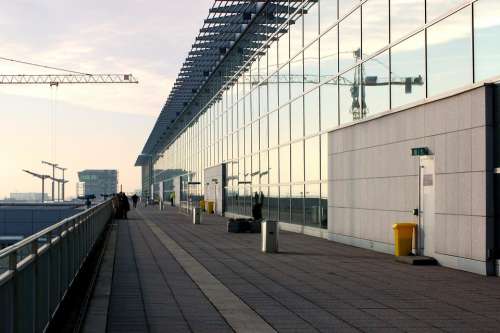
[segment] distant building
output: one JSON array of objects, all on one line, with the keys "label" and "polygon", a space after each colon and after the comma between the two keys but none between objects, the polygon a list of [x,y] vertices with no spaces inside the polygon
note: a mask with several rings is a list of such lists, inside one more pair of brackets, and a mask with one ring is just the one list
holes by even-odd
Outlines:
[{"label": "distant building", "polygon": [[[41,202],[42,196],[43,195],[39,192],[13,192],[15,193],[10,193],[10,197],[5,201],[28,202]],[[50,201],[50,197],[46,192],[44,195],[44,201]]]},{"label": "distant building", "polygon": [[83,170],[83,171],[78,172],[79,183],[84,183],[80,190],[78,194],[81,195],[95,195],[97,199],[103,194],[111,194],[117,192],[118,174],[117,170]]}]

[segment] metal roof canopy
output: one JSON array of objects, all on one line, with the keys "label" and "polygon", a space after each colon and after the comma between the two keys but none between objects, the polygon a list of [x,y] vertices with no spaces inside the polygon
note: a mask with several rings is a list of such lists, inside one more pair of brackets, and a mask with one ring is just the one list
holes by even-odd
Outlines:
[{"label": "metal roof canopy", "polygon": [[[135,166],[145,165],[157,158],[144,158],[144,156],[156,156],[178,132],[184,128],[200,110],[208,104],[229,80],[235,82],[233,77],[246,64],[274,33],[285,34],[287,29],[277,31],[302,4],[317,2],[315,0],[215,0],[183,65],[165,104],[141,153],[136,160]],[[290,25],[295,22],[290,19]]]}]

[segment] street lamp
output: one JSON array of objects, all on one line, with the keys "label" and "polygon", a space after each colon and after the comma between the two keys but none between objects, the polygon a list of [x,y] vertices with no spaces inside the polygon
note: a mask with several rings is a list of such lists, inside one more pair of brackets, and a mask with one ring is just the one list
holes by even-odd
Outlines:
[{"label": "street lamp", "polygon": [[41,179],[42,183],[42,189],[41,198],[41,202],[44,203],[45,179],[50,178],[52,178],[48,175],[39,174],[31,171],[30,171],[23,169],[23,171],[31,175],[40,179]]},{"label": "street lamp", "polygon": [[[62,167],[56,166],[57,169],[62,171],[62,180],[61,184],[62,190],[62,200],[64,203],[65,199],[65,183],[69,182],[65,180],[65,171],[68,169]],[[59,196],[59,185],[58,187],[58,198]]]},{"label": "street lamp", "polygon": [[51,190],[52,197],[52,201],[55,201],[54,196],[55,188],[54,190],[55,182],[55,168],[59,165],[51,162],[43,161],[40,163],[48,165],[52,167],[52,186]]}]

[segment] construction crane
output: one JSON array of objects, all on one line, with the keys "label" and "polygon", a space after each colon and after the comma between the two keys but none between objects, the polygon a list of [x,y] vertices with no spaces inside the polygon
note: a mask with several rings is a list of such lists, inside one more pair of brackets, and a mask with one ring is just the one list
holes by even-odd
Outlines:
[{"label": "construction crane", "polygon": [[33,84],[48,84],[51,86],[57,86],[60,84],[103,84],[126,83],[138,83],[138,80],[131,74],[85,74],[53,74],[31,75],[0,75],[0,85]]}]

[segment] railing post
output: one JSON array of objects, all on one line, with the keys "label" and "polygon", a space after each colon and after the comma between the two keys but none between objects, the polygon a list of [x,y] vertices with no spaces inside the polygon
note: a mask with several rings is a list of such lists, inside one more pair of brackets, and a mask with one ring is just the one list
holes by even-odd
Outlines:
[{"label": "railing post", "polygon": [[12,324],[13,332],[19,331],[19,326],[18,319],[19,315],[18,310],[19,306],[18,305],[18,294],[17,271],[17,250],[13,250],[9,255],[8,260],[8,270],[11,272],[12,276]]},{"label": "railing post", "polygon": [[38,244],[38,240],[34,240],[31,244],[31,252],[33,269],[32,284],[32,292],[33,302],[32,309],[33,313],[32,320],[32,331],[35,332],[37,331],[37,319],[38,299],[39,301],[38,292],[39,292],[37,287],[38,279],[38,249],[39,248]]}]

